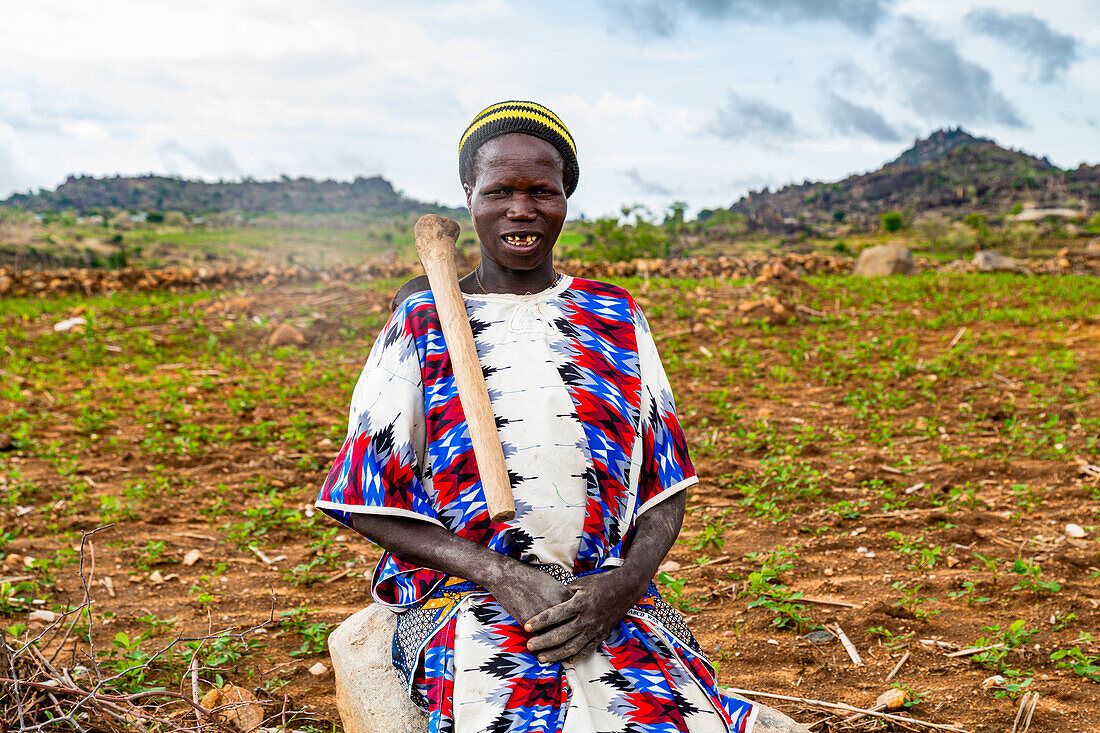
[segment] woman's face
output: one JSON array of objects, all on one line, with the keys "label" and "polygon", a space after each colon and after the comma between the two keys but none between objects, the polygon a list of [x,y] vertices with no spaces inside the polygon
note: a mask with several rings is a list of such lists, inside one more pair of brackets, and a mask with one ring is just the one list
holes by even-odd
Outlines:
[{"label": "woman's face", "polygon": [[533,270],[549,257],[564,224],[567,208],[563,182],[564,162],[557,150],[543,139],[520,133],[512,133],[494,138],[483,144],[475,154],[473,183],[466,188],[468,206],[484,255],[503,267],[514,270]]}]

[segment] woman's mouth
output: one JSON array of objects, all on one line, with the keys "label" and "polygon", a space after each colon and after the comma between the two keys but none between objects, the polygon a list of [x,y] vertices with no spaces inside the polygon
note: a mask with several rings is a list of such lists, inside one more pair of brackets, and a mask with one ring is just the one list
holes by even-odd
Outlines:
[{"label": "woman's mouth", "polygon": [[510,248],[521,251],[528,251],[532,250],[537,246],[541,239],[539,235],[530,234],[528,235],[503,235],[502,239]]}]

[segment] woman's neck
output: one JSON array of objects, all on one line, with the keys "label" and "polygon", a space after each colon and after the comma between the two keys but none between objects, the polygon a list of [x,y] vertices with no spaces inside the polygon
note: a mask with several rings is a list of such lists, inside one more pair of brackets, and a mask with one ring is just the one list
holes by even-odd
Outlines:
[{"label": "woman's neck", "polygon": [[548,256],[544,261],[531,270],[515,270],[503,267],[483,254],[481,261],[473,273],[463,278],[461,282],[462,290],[469,293],[506,294],[524,295],[543,291],[553,286],[557,281],[558,275],[553,266],[552,256]]}]

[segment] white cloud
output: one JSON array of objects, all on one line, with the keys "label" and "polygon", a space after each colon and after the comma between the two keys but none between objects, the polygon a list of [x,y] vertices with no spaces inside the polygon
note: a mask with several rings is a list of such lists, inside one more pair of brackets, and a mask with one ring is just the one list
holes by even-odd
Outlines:
[{"label": "white cloud", "polygon": [[112,141],[111,135],[104,126],[92,120],[74,120],[61,122],[59,130],[62,134],[83,142],[106,144]]},{"label": "white cloud", "polygon": [[[968,117],[993,128],[974,132],[1013,135],[1010,143],[1066,157],[1097,157],[1095,130],[1085,120],[1100,119],[1100,70],[1096,57],[1100,19],[1077,0],[1052,0],[1029,12],[1025,0],[984,1],[1007,13],[1031,12],[1054,28],[1070,28],[1081,43],[1081,58],[1057,78],[1058,89],[1014,74],[1011,48],[968,30],[965,15],[983,3],[976,0],[868,0],[855,3],[873,23],[856,22],[839,12],[846,4],[831,0],[819,14],[808,0],[783,5],[817,21],[790,23],[791,11],[752,0],[719,3],[723,8],[748,7],[750,21],[728,11],[712,21],[691,9],[674,42],[607,32],[606,5],[580,0],[524,5],[498,0],[452,0],[397,3],[368,0],[197,0],[185,4],[111,0],[92,4],[40,0],[6,5],[0,31],[6,74],[0,86],[0,194],[59,183],[69,173],[161,172],[203,177],[303,175],[346,178],[382,173],[413,197],[461,203],[455,159],[458,135],[475,112],[495,100],[520,97],[543,100],[565,118],[580,148],[581,181],[570,210],[599,216],[637,198],[657,209],[669,196],[708,206],[733,201],[742,182],[834,177],[893,158],[901,146],[879,122],[908,135],[959,122],[958,89],[982,92],[989,112]],[[925,65],[929,49],[966,50],[935,75],[916,73],[926,87],[899,82],[895,32],[902,12],[921,18],[924,35],[901,56],[902,66]],[[722,130],[782,134],[725,141],[700,132],[719,119],[732,123]],[[936,110],[922,106],[917,92],[953,75],[967,83],[932,96]],[[1031,129],[1003,127],[1014,109],[1025,113]],[[833,90],[844,102],[822,111],[821,88]],[[844,45],[822,29],[843,29]],[[731,88],[741,95],[732,104],[725,95]],[[695,0],[676,0],[681,10]]]}]

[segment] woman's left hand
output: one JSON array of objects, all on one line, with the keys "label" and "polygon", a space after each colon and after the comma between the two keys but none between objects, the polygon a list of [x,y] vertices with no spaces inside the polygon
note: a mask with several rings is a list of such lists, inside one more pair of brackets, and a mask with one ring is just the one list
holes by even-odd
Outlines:
[{"label": "woman's left hand", "polygon": [[639,518],[623,565],[603,573],[584,576],[569,585],[575,592],[571,598],[537,614],[528,621],[524,628],[534,636],[528,643],[528,649],[538,653],[539,660],[547,663],[560,661],[589,653],[606,640],[614,628],[645,593],[661,561],[675,541],[681,527],[685,510],[686,494],[679,492],[656,505]]},{"label": "woman's left hand", "polygon": [[536,615],[527,622],[525,629],[533,635],[527,645],[529,650],[536,652],[541,662],[550,663],[588,654],[604,641],[648,588],[649,578],[639,579],[623,568],[616,568],[606,572],[578,578],[568,586],[575,593],[571,598]]}]

